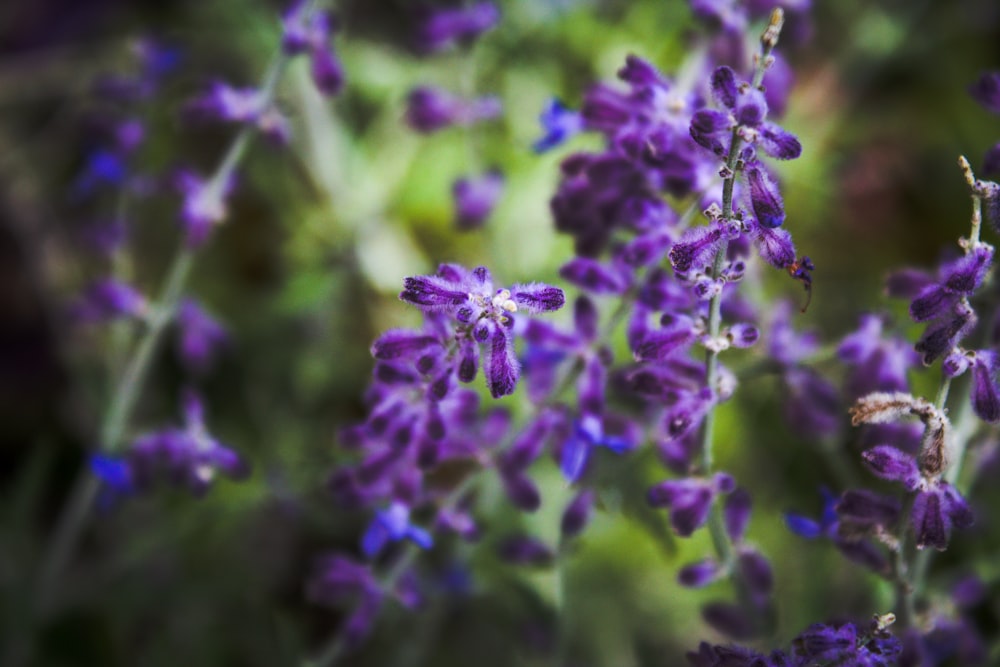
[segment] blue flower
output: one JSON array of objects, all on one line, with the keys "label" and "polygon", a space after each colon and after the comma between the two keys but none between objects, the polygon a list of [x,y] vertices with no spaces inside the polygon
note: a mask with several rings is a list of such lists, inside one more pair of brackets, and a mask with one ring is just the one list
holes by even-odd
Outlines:
[{"label": "blue flower", "polygon": [[567,107],[557,99],[551,99],[538,118],[545,134],[533,144],[534,153],[543,153],[558,146],[583,130],[583,119],[581,113]]},{"label": "blue flower", "polygon": [[410,508],[401,502],[393,502],[387,510],[378,511],[362,537],[362,550],[368,558],[374,558],[381,552],[388,543],[408,539],[423,549],[429,549],[433,544],[432,537],[427,531],[410,523]]}]

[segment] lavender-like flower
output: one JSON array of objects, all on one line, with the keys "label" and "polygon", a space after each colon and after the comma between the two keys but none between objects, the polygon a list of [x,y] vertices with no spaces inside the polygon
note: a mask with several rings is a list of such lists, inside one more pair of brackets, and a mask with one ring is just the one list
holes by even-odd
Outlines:
[{"label": "lavender-like flower", "polygon": [[500,19],[500,10],[494,2],[483,1],[465,7],[447,8],[427,8],[420,19],[415,39],[417,48],[421,51],[430,53],[442,51],[461,43],[469,43],[498,24]]},{"label": "lavender-like flower", "polygon": [[336,95],[343,88],[344,82],[343,68],[332,49],[330,42],[337,25],[329,13],[310,11],[308,0],[296,0],[284,15],[283,20],[284,31],[282,44],[284,52],[289,55],[308,54],[310,59],[312,79],[318,90],[326,95]]},{"label": "lavender-like flower", "polygon": [[406,122],[413,130],[427,135],[453,125],[465,126],[496,118],[502,113],[502,106],[498,97],[488,96],[467,100],[436,87],[422,86],[411,91],[407,99]]},{"label": "lavender-like flower", "polygon": [[[513,349],[513,313],[521,311],[531,314],[557,310],[565,304],[565,295],[561,289],[538,283],[515,285],[508,289],[495,289],[489,271],[483,266],[470,271],[455,265],[442,265],[436,275],[412,277],[404,279],[404,289],[400,294],[401,299],[426,311],[445,314],[455,323],[456,340],[462,350],[481,345],[485,346],[487,359],[484,368],[488,385],[494,398],[512,393],[520,371]],[[466,382],[473,378],[461,377]]]}]

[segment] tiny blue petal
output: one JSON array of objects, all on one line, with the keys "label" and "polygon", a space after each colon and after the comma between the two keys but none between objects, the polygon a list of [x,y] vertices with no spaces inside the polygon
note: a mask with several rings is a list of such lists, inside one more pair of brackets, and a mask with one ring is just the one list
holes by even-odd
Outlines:
[{"label": "tiny blue petal", "polygon": [[582,473],[589,459],[591,447],[591,442],[581,437],[576,436],[568,439],[563,446],[561,458],[560,467],[564,475],[569,482],[574,482],[578,480]]},{"label": "tiny blue petal", "polygon": [[90,466],[93,473],[106,484],[116,490],[126,492],[132,489],[131,469],[126,461],[98,454],[93,454],[90,459]]},{"label": "tiny blue petal", "polygon": [[820,524],[816,521],[803,516],[790,513],[785,513],[785,520],[787,527],[794,533],[806,539],[814,539],[820,536],[822,532]]},{"label": "tiny blue petal", "polygon": [[361,548],[366,557],[373,558],[381,552],[387,542],[389,537],[388,532],[382,522],[379,518],[374,518],[362,538]]},{"label": "tiny blue petal", "polygon": [[533,151],[540,154],[558,146],[582,130],[583,126],[582,115],[578,112],[570,109],[556,99],[552,99],[543,111],[539,119],[545,134],[533,144]]},{"label": "tiny blue petal", "polygon": [[413,542],[423,549],[430,549],[433,545],[433,540],[430,534],[425,530],[419,527],[410,525],[408,529],[406,536]]}]

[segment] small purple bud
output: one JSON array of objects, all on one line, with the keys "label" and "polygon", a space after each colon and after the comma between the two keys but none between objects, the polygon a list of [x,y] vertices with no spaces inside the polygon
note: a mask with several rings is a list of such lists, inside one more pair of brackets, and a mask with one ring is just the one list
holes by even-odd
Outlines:
[{"label": "small purple bud", "polygon": [[541,496],[537,486],[531,478],[519,471],[505,471],[501,475],[506,493],[512,504],[523,511],[534,512],[541,507]]},{"label": "small purple bud", "polygon": [[393,329],[382,334],[371,346],[371,353],[374,358],[380,360],[389,360],[410,357],[416,353],[421,352],[429,347],[438,343],[435,338],[415,331],[398,329]]},{"label": "small purple bud", "polygon": [[781,226],[786,218],[781,197],[777,187],[764,169],[756,164],[747,166],[746,175],[749,188],[749,195],[752,208],[759,224],[769,229],[773,229]]},{"label": "small purple bud", "polygon": [[795,248],[790,234],[787,230],[778,228],[770,229],[759,225],[751,232],[760,257],[776,268],[783,269],[793,265],[796,260]]},{"label": "small purple bud", "polygon": [[520,374],[520,368],[514,353],[512,336],[509,330],[502,326],[494,325],[490,340],[485,371],[487,383],[493,398],[498,398],[511,394],[514,390]]},{"label": "small purple bud", "polygon": [[511,297],[516,304],[530,314],[559,310],[565,303],[565,294],[562,289],[541,283],[531,283],[529,284],[515,284],[510,289]]},{"label": "small purple bud", "polygon": [[728,337],[734,347],[741,348],[748,348],[754,345],[759,340],[760,334],[758,328],[748,323],[739,323],[730,327]]},{"label": "small purple bud", "polygon": [[788,160],[797,158],[801,155],[802,147],[797,137],[776,125],[765,123],[759,128],[759,144],[766,153],[775,159]]},{"label": "small purple bud", "polygon": [[971,398],[974,411],[979,418],[988,423],[997,423],[1000,419],[1000,395],[995,376],[994,353],[978,353],[972,367],[972,379]]},{"label": "small purple bud", "polygon": [[767,114],[767,102],[762,92],[755,89],[749,89],[739,96],[736,109],[734,114],[739,124],[744,126],[755,127],[759,126],[764,120]]},{"label": "small purple bud", "polygon": [[330,46],[320,46],[312,50],[310,54],[312,80],[318,91],[327,96],[335,96],[343,89],[345,78],[343,67]]},{"label": "small purple bud", "polygon": [[742,488],[737,488],[727,496],[724,506],[723,517],[727,533],[734,544],[742,541],[749,523],[752,506],[752,500],[749,492]]},{"label": "small purple bud", "polygon": [[690,588],[701,588],[717,580],[724,573],[719,563],[711,559],[706,559],[701,561],[684,566],[678,571],[677,580],[680,585]]},{"label": "small purple bud", "polygon": [[863,489],[853,489],[844,492],[835,507],[838,515],[844,520],[848,520],[854,524],[865,527],[872,526],[879,526],[885,528],[891,527],[899,517],[900,507],[898,500]]},{"label": "small purple bud", "polygon": [[718,103],[730,109],[735,109],[739,92],[739,88],[736,79],[735,74],[731,68],[724,66],[715,69],[711,77],[711,87],[712,93]]},{"label": "small purple bud", "polygon": [[590,519],[594,502],[594,492],[589,490],[581,490],[567,506],[562,516],[561,523],[561,535],[564,540],[573,538],[583,531]]},{"label": "small purple bud", "polygon": [[738,566],[740,577],[757,606],[763,606],[772,592],[774,582],[772,569],[768,560],[757,551],[747,550],[740,553],[738,560]]},{"label": "small purple bud", "polygon": [[866,451],[861,456],[871,472],[880,478],[901,483],[908,489],[912,491],[916,489],[920,482],[921,476],[916,462],[912,456],[894,447],[887,445],[881,445]]},{"label": "small purple bud", "polygon": [[498,552],[501,559],[508,562],[519,565],[547,566],[553,561],[555,555],[549,547],[535,538],[521,535],[508,538],[502,541],[498,547]]}]

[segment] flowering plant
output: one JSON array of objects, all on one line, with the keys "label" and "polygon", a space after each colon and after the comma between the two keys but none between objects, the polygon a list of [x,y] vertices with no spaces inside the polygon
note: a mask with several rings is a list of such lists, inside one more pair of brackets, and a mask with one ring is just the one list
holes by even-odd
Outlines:
[{"label": "flowering plant", "polygon": [[[949,144],[947,155],[970,149],[935,191],[948,203],[932,234],[890,194],[914,148],[901,157],[846,132],[887,76],[831,59],[874,58],[863,27],[878,18],[869,10],[850,31],[858,43],[830,48],[826,9],[807,2],[692,1],[677,9],[639,1],[615,18],[581,6],[532,8],[489,1],[387,8],[298,0],[277,13],[254,8],[259,56],[238,69],[210,59],[190,31],[174,47],[147,36],[86,87],[94,108],[73,116],[83,140],[55,205],[74,228],[53,233],[56,260],[38,259],[40,274],[64,287],[50,308],[68,386],[38,447],[17,459],[2,536],[13,545],[2,584],[24,603],[5,626],[4,662],[58,664],[64,642],[96,665],[177,659],[196,664],[552,664],[690,664],[702,667],[992,664],[997,654],[992,504],[1000,397],[993,235],[1000,231],[1000,146]],[[968,94],[987,114],[1000,112],[1000,74],[970,71]],[[928,241],[923,259],[905,258],[898,239]],[[890,18],[905,33],[924,19],[916,13]],[[956,213],[963,183],[973,211]]]}]

